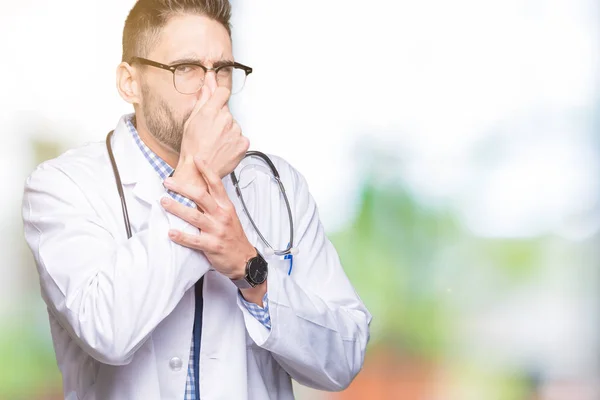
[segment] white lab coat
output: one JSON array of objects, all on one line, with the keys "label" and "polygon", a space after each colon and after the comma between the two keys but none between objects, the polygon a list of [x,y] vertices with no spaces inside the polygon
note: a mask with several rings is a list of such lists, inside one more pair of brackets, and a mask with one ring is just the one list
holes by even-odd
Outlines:
[{"label": "white lab coat", "polygon": [[[158,201],[166,192],[159,177],[137,147],[122,118],[116,129],[112,142],[124,189],[134,236],[127,240],[119,197],[104,141],[85,145],[40,165],[26,181],[23,203],[25,237],[34,255],[40,277],[42,295],[47,305],[57,361],[62,373],[65,399],[107,400],[114,399],[183,399],[194,319],[194,284],[204,275],[204,302],[200,360],[200,393],[203,400],[222,399],[293,399],[291,378],[310,387],[332,391],[345,389],[361,368],[369,335],[370,315],[345,275],[334,248],[325,235],[314,201],[302,176],[281,158],[272,157],[289,196],[295,224],[295,246],[299,248],[290,276],[288,260],[269,259],[268,294],[272,327],[270,331],[249,313],[238,297],[237,289],[231,281],[213,269],[203,254],[175,244],[166,236],[170,227],[195,232],[192,226],[165,211]],[[267,238],[281,240],[274,245],[285,246],[288,240],[286,209],[273,185],[267,184],[267,175],[245,170],[241,184],[251,214]],[[264,248],[243,212],[228,176],[223,181],[249,239],[260,251]],[[236,170],[247,164],[247,159]]]}]

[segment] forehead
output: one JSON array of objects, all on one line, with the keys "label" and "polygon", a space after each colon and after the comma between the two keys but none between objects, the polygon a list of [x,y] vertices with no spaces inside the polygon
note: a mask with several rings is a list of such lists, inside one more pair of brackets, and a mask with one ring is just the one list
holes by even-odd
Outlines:
[{"label": "forehead", "polygon": [[182,15],[171,17],[160,33],[159,39],[156,45],[151,51],[150,56],[167,63],[184,58],[196,58],[201,61],[216,61],[226,59],[233,60],[231,40],[227,31],[221,23],[201,15]]}]

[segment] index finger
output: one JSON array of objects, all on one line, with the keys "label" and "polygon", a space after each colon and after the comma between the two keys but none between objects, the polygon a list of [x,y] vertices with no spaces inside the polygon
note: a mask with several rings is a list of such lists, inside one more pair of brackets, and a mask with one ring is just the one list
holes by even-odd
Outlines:
[{"label": "index finger", "polygon": [[225,87],[219,86],[208,100],[202,107],[202,109],[213,109],[217,111],[222,109],[227,103],[231,94],[229,89]]},{"label": "index finger", "polygon": [[207,103],[210,98],[210,93],[209,95],[208,90],[203,90],[206,88],[203,88],[202,91],[200,99],[198,100],[189,116],[185,122],[184,127],[184,132],[187,131],[187,127],[198,113],[201,108]]}]

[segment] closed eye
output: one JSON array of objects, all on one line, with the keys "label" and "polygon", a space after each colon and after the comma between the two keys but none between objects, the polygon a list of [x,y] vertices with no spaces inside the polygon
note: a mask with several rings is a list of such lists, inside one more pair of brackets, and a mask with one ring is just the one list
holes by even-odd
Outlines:
[{"label": "closed eye", "polygon": [[201,67],[198,66],[193,64],[181,64],[176,67],[175,72],[176,73],[181,75],[193,73],[197,72]]}]

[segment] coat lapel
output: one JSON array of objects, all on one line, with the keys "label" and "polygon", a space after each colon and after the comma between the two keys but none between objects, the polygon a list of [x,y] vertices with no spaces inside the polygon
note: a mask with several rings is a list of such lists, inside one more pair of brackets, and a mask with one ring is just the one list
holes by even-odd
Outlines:
[{"label": "coat lapel", "polygon": [[126,119],[132,117],[129,115],[121,118],[114,132],[112,140],[113,151],[118,168],[122,183],[125,187],[131,189],[136,200],[146,203],[148,205],[156,201],[165,191],[160,177],[147,160],[135,142],[132,135],[126,123]]}]

